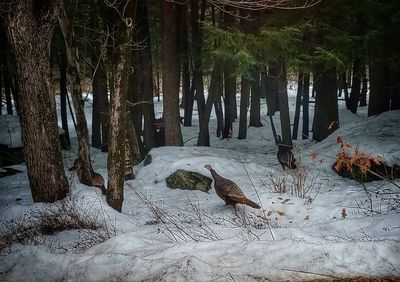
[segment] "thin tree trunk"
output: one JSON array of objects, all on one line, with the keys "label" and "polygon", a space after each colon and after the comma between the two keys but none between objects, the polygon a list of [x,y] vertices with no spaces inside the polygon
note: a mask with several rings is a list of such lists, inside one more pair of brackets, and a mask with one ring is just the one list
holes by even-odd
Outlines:
[{"label": "thin tree trunk", "polygon": [[299,123],[300,117],[300,111],[303,93],[304,81],[304,76],[303,72],[300,71],[298,75],[298,85],[296,99],[295,113],[294,120],[293,130],[292,135],[292,139],[297,141]]},{"label": "thin tree trunk", "polygon": [[359,57],[354,60],[353,65],[353,81],[347,109],[348,108],[352,113],[356,114],[357,112],[358,104],[360,99],[361,77],[361,70],[360,70],[362,62],[361,57],[360,59]]},{"label": "thin tree trunk", "polygon": [[200,132],[198,137],[197,146],[210,146],[209,125],[210,117],[213,105],[220,96],[221,98],[221,84],[222,80],[221,73],[221,64],[218,60],[214,65],[211,78],[209,95],[206,103],[203,118],[201,122]]},{"label": "thin tree trunk", "polygon": [[221,138],[223,134],[224,125],[223,112],[221,98],[223,96],[219,96],[214,104],[215,113],[217,118],[217,122],[216,135],[219,139],[220,136]]},{"label": "thin tree trunk", "polygon": [[368,83],[366,73],[366,65],[365,63],[361,65],[362,79],[362,85],[360,97],[360,102],[359,106],[362,107],[367,106],[367,101]]},{"label": "thin tree trunk", "polygon": [[269,67],[267,76],[266,77],[265,82],[266,100],[268,109],[268,113],[266,113],[270,116],[273,116],[279,109],[279,97],[277,89],[277,78],[279,75],[279,71],[281,71],[277,68],[276,63],[272,63]]},{"label": "thin tree trunk", "polygon": [[241,82],[241,88],[240,109],[239,129],[238,138],[239,139],[246,139],[247,137],[247,119],[249,103],[250,89],[251,85],[249,80],[243,76],[242,75]]},{"label": "thin tree trunk", "polygon": [[[7,114],[12,115],[13,113],[12,98],[11,94],[10,75],[9,77],[8,62],[3,70],[4,87],[4,91],[6,100],[6,104]],[[6,56],[4,56],[5,58],[6,60]]]},{"label": "thin tree trunk", "polygon": [[162,0],[161,3],[162,40],[162,70],[163,106],[163,113],[165,133],[165,144],[171,146],[182,146],[183,142],[180,124],[179,101],[179,75],[177,61],[178,50],[177,41],[177,33],[178,31],[176,19],[177,15],[177,4],[166,0]]},{"label": "thin tree trunk", "polygon": [[260,105],[261,107],[260,98],[261,98],[260,91],[260,77],[258,71],[254,70],[255,71],[252,71],[253,80],[251,82],[251,90],[250,115],[250,119],[249,126],[260,127],[264,125],[261,122]]},{"label": "thin tree trunk", "polygon": [[64,133],[67,145],[70,146],[70,140],[68,124],[67,111],[67,97],[68,93],[67,86],[67,60],[65,52],[64,54],[60,54],[58,55],[59,59],[60,81],[59,80],[60,88],[60,99],[61,117],[62,127],[65,133]]},{"label": "thin tree trunk", "polygon": [[[199,125],[201,128],[201,123],[203,120],[203,113],[205,109],[204,84],[203,81],[202,53],[202,46],[203,36],[202,29],[199,27],[204,20],[205,6],[206,2],[205,0],[197,1],[199,0],[191,0],[191,21],[192,37],[193,63],[193,82],[195,93],[195,98],[196,98],[199,117],[200,124]],[[199,10],[199,1],[201,5],[201,7]]]},{"label": "thin tree trunk", "polygon": [[25,159],[32,196],[34,202],[53,202],[64,198],[69,191],[68,181],[65,175],[58,136],[55,100],[50,87],[49,46],[55,24],[60,1],[52,1],[35,5],[29,0],[15,2],[4,15],[8,33],[15,54],[18,84],[20,93],[20,117]]},{"label": "thin tree trunk", "polygon": [[107,75],[104,64],[103,59],[93,54],[92,61],[93,65],[97,67],[94,70],[92,85],[93,91],[93,107],[92,130],[92,147],[100,148],[107,143],[107,137],[108,133],[107,126],[108,104],[108,94]]},{"label": "thin tree trunk", "polygon": [[84,110],[84,102],[82,98],[82,91],[80,81],[79,57],[74,34],[73,28],[69,21],[65,7],[65,3],[64,1],[60,8],[59,16],[58,17],[60,26],[64,37],[66,49],[68,65],[68,74],[69,74],[72,97],[75,110],[77,123],[77,134],[79,146],[79,150],[78,154],[79,158],[78,173],[78,177],[80,182],[86,185],[92,186],[92,174],[93,170],[90,158],[89,135]]},{"label": "thin tree trunk", "polygon": [[291,131],[290,118],[288,100],[286,70],[285,60],[282,56],[279,60],[280,70],[280,74],[277,80],[278,91],[279,95],[279,101],[280,119],[281,123],[282,143],[290,147],[293,147],[291,136]]},{"label": "thin tree trunk", "polygon": [[391,100],[390,107],[391,105],[391,110],[399,110],[400,108],[400,73],[397,69],[391,68],[387,70],[388,75],[387,82],[387,90],[389,91]]},{"label": "thin tree trunk", "polygon": [[309,72],[304,74],[303,85],[303,94],[302,99],[303,115],[302,113],[303,119],[302,138],[303,140],[309,138],[309,94],[310,80],[310,76]]},{"label": "thin tree trunk", "polygon": [[323,140],[339,127],[338,111],[337,94],[336,96],[337,83],[336,70],[333,68],[323,70],[323,66],[318,66],[316,72],[315,70],[314,84],[316,91],[315,111],[314,115],[313,126],[313,139],[319,142]]}]

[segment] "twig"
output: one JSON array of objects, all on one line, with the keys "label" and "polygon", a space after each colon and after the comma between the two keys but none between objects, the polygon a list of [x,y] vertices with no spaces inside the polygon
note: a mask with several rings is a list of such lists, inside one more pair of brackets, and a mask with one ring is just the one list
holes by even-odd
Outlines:
[{"label": "twig", "polygon": [[323,274],[312,272],[299,270],[295,270],[283,268],[281,268],[281,270],[286,271],[298,273],[309,274],[321,276],[326,277],[337,279],[340,279],[340,277],[335,276],[331,275]]}]

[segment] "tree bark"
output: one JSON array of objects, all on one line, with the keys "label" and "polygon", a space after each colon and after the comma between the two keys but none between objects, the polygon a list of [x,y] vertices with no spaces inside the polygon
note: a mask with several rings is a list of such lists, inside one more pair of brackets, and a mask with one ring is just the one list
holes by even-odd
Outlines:
[{"label": "tree bark", "polygon": [[116,210],[122,212],[122,207],[124,195],[123,190],[125,175],[125,163],[127,135],[126,137],[127,115],[126,106],[129,74],[132,72],[131,46],[127,43],[132,39],[134,15],[135,15],[133,0],[125,0],[120,2],[117,8],[122,18],[118,18],[113,52],[110,59],[111,63],[111,78],[110,85],[112,94],[110,112],[110,119],[109,123],[110,129],[108,139],[108,158],[107,162],[108,172],[107,195],[106,199],[109,205]]},{"label": "tree bark", "polygon": [[353,73],[352,86],[348,103],[347,104],[347,109],[349,109],[352,113],[356,114],[357,112],[358,104],[360,99],[361,77],[361,66],[362,62],[360,57],[356,57],[353,63]]},{"label": "tree bark", "polygon": [[[206,0],[197,1],[199,0],[191,0],[191,22],[192,36],[192,40],[193,71],[193,84],[195,92],[195,98],[196,98],[199,117],[200,124],[198,125],[201,127],[201,123],[203,120],[203,113],[205,109],[204,85],[203,80],[202,54],[202,50],[203,34],[201,27],[200,29],[201,24],[204,20]],[[201,5],[199,10],[199,1]]]},{"label": "tree bark", "polygon": [[283,57],[278,60],[280,68],[280,74],[277,80],[277,84],[279,96],[279,106],[281,126],[282,139],[282,143],[290,147],[293,147],[291,136],[291,130],[289,110],[288,100],[286,70],[286,65],[285,61]]},{"label": "tree bark", "polygon": [[80,79],[79,56],[75,38],[73,28],[68,18],[64,0],[62,3],[58,17],[59,22],[64,38],[66,49],[68,65],[68,71],[73,102],[76,114],[77,130],[77,134],[79,146],[78,152],[79,164],[77,169],[79,181],[84,184],[90,186],[92,185],[92,174],[93,170],[90,158],[89,135],[84,110],[84,102],[82,98],[82,91],[80,83]]},{"label": "tree bark", "polygon": [[326,69],[319,65],[315,71],[314,86],[316,91],[315,110],[313,122],[313,139],[319,142],[323,140],[339,127],[337,93],[337,84],[336,69],[332,68]]},{"label": "tree bark", "polygon": [[299,123],[300,117],[300,110],[302,101],[304,82],[304,76],[303,72],[300,71],[298,75],[298,85],[296,99],[295,113],[294,120],[293,130],[292,135],[292,139],[297,141]]},{"label": "tree bark", "polygon": [[58,55],[59,59],[60,80],[59,85],[60,83],[60,99],[61,117],[62,127],[65,133],[65,138],[68,146],[70,146],[70,140],[68,123],[67,112],[67,97],[68,93],[67,86],[67,61],[66,54],[64,53]]},{"label": "tree bark", "polygon": [[361,66],[362,74],[362,85],[360,97],[360,102],[359,106],[362,107],[367,106],[367,101],[368,83],[366,73],[366,67],[365,63]]},{"label": "tree bark", "polygon": [[303,88],[303,97],[302,95],[303,100],[302,104],[303,108],[303,119],[302,138],[303,140],[309,138],[309,97],[310,77],[310,73],[306,73],[305,75],[304,73]]},{"label": "tree bark", "polygon": [[250,119],[249,126],[260,127],[264,125],[261,122],[260,106],[261,106],[260,100],[261,96],[260,92],[260,77],[258,71],[254,70],[252,72],[252,76],[253,80],[251,82],[251,93],[250,114]]},{"label": "tree bark", "polygon": [[93,101],[92,124],[92,147],[100,148],[107,143],[107,137],[108,133],[107,129],[108,97],[107,72],[106,72],[103,59],[97,55],[92,53],[92,63],[95,67],[93,74],[92,86],[93,92]]},{"label": "tree bark", "polygon": [[209,96],[208,96],[204,111],[203,118],[201,122],[200,132],[198,137],[197,146],[210,146],[209,125],[210,117],[212,109],[213,104],[218,100],[217,99],[221,97],[221,89],[222,89],[221,85],[222,81],[221,72],[221,61],[216,61],[212,72],[210,84]]},{"label": "tree bark", "polygon": [[274,116],[275,112],[279,111],[279,97],[277,87],[277,79],[279,75],[279,71],[280,71],[276,63],[271,63],[269,66],[268,70],[268,74],[266,76],[265,81],[266,103],[267,101],[268,113],[266,113],[270,116]]},{"label": "tree bark", "polygon": [[385,87],[385,64],[381,61],[372,61],[369,66],[370,86],[370,90],[368,110],[368,116],[373,116],[389,110],[389,100],[387,97],[387,93]]},{"label": "tree bark", "polygon": [[160,0],[161,8],[162,38],[162,49],[161,53],[162,59],[162,65],[163,111],[165,134],[165,144],[171,146],[182,146],[183,142],[180,124],[179,101],[179,75],[177,61],[178,50],[177,37],[178,32],[176,19],[177,15],[177,10],[176,3],[165,0]]},{"label": "tree bark", "polygon": [[64,198],[69,191],[68,183],[64,171],[58,134],[55,101],[50,88],[49,48],[51,39],[56,21],[60,1],[48,1],[34,5],[32,0],[15,2],[10,8],[5,18],[8,33],[15,56],[18,84],[21,95],[19,101],[20,117],[25,159],[32,196],[34,202],[53,202]]},{"label": "tree bark", "polygon": [[238,139],[246,139],[247,137],[247,119],[249,103],[250,89],[250,81],[242,75],[241,82],[241,88],[240,107],[240,111],[239,128]]}]

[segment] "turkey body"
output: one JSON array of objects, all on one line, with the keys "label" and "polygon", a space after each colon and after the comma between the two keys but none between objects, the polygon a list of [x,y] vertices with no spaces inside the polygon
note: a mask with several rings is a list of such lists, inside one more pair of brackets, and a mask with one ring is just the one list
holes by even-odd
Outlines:
[{"label": "turkey body", "polygon": [[250,206],[257,209],[262,208],[258,204],[248,199],[244,194],[237,184],[232,181],[221,176],[209,165],[204,166],[210,171],[212,176],[214,180],[214,184],[215,190],[218,196],[225,201],[226,204],[234,206],[237,204],[242,204]]},{"label": "turkey body", "polygon": [[286,167],[290,169],[297,169],[296,160],[290,148],[290,147],[284,144],[283,143],[280,136],[278,134],[277,138],[278,150],[277,154],[277,158],[283,169],[284,171]]}]

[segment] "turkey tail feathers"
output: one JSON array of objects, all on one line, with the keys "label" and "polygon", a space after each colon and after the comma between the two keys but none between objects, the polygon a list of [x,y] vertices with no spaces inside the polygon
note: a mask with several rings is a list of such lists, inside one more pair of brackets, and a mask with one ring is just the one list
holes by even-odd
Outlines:
[{"label": "turkey tail feathers", "polygon": [[243,204],[244,204],[256,209],[260,209],[261,207],[256,203],[246,198],[243,199]]}]

